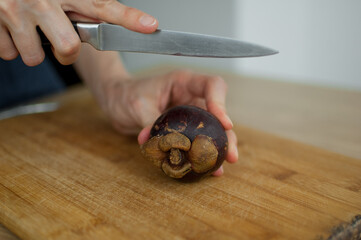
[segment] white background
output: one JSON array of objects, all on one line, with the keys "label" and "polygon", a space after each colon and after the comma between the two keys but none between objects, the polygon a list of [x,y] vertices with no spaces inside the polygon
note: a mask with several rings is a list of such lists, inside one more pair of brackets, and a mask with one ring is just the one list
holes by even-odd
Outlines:
[{"label": "white background", "polygon": [[198,66],[249,75],[284,81],[290,81],[352,89],[361,90],[361,1],[355,0],[342,1],[338,0],[321,0],[317,1],[307,0],[300,1],[274,0],[265,1],[255,0],[124,0],[124,4],[138,8],[153,15],[159,20],[161,29],[168,29],[216,35],[235,38],[264,45],[281,51],[278,55],[260,58],[234,59],[200,59],[185,57],[164,56],[144,54],[123,54],[128,69],[134,71],[165,63],[183,66]]}]

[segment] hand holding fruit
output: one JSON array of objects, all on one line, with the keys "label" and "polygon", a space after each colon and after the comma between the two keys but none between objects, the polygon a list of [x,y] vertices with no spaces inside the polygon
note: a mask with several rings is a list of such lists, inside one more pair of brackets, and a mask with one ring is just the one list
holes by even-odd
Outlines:
[{"label": "hand holding fruit", "polygon": [[[237,162],[238,154],[236,146],[237,142],[236,137],[232,130],[232,123],[226,114],[225,109],[226,83],[219,77],[198,74],[188,71],[176,71],[165,75],[141,79],[131,79],[124,81],[109,81],[105,91],[102,107],[109,115],[114,126],[118,131],[124,134],[133,134],[141,131],[138,136],[138,141],[142,146],[150,137],[150,133],[151,127],[156,119],[167,109],[174,106],[183,105],[192,105],[197,106],[206,110],[215,116],[225,130],[228,140],[228,151],[224,155],[227,161],[231,163]],[[213,175],[220,175],[224,172],[220,167]]]}]

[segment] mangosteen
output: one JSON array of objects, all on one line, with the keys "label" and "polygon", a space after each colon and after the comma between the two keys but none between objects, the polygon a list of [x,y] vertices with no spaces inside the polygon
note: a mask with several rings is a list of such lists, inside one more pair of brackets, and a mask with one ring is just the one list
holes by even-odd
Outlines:
[{"label": "mangosteen", "polygon": [[195,106],[183,105],[185,106],[177,106],[169,109],[158,118],[153,125],[150,134],[150,139],[141,146],[142,155],[147,159],[151,161],[157,166],[162,169],[165,174],[173,178],[184,178],[197,179],[209,175],[218,169],[222,164],[226,157],[228,145],[228,139],[225,130],[217,118],[207,111]]}]

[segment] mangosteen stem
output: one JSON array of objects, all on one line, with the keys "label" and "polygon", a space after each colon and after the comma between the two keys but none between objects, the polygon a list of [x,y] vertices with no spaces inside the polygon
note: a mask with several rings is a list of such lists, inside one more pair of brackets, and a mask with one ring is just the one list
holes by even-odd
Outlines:
[{"label": "mangosteen stem", "polygon": [[184,158],[182,153],[179,149],[175,148],[171,148],[169,156],[169,159],[170,163],[174,165],[179,165],[182,161],[183,163],[183,158]]}]

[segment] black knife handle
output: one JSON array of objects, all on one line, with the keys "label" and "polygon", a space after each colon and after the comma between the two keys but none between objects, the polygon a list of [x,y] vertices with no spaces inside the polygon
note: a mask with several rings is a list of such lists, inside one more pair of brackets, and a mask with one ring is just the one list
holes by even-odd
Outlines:
[{"label": "black knife handle", "polygon": [[[51,45],[50,41],[48,39],[44,33],[43,33],[39,27],[36,28],[36,29],[38,33],[41,40],[42,45],[47,46],[47,45]],[[79,35],[79,30],[78,32],[77,24],[76,22],[72,22],[72,24],[74,28],[78,35]]]}]

